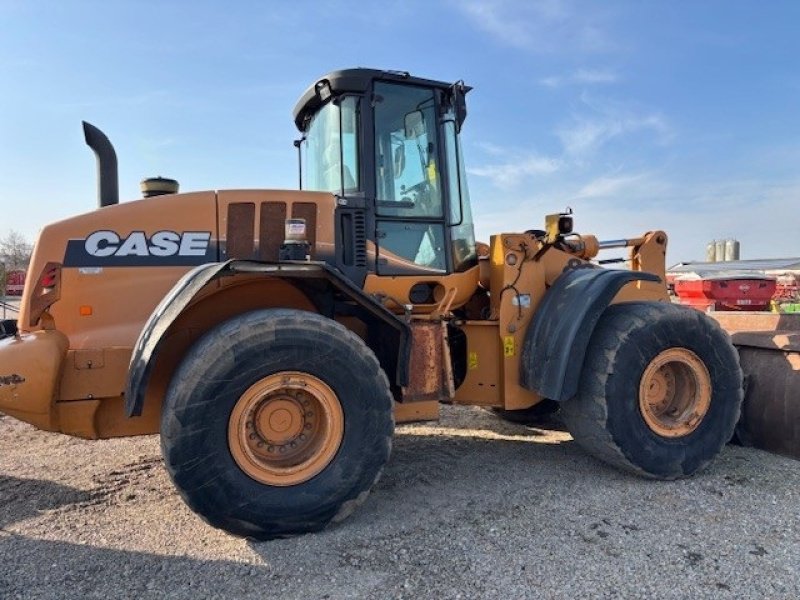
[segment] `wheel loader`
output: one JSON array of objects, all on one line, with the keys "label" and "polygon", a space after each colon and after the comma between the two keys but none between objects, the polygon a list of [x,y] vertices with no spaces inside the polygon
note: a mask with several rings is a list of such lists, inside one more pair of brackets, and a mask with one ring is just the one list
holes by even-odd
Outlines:
[{"label": "wheel loader", "polygon": [[[618,468],[650,478],[671,479],[692,475],[710,462],[732,435],[742,404],[742,373],[730,338],[706,314],[670,304],[665,285],[666,234],[661,230],[607,242],[577,231],[569,210],[521,224],[519,232],[493,235],[488,244],[476,242],[460,137],[465,122],[468,85],[418,78],[407,73],[359,68],[332,72],[310,86],[294,107],[301,190],[246,189],[177,193],[177,183],[163,178],[143,181],[146,198],[119,204],[115,150],[102,131],[84,122],[86,141],[98,156],[98,209],[45,226],[36,243],[18,319],[4,323],[0,352],[0,411],[43,429],[91,439],[159,433],[166,468],[184,501],[209,524],[240,536],[265,539],[318,530],[347,516],[363,501],[389,459],[395,422],[436,417],[440,403],[478,405],[511,414],[554,402],[574,439],[591,454]],[[604,268],[597,254],[608,248],[627,248],[626,268]]]}]

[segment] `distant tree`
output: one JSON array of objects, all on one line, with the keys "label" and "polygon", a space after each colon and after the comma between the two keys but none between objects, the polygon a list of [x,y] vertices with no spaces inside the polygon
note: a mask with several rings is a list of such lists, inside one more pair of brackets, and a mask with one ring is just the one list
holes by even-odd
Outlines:
[{"label": "distant tree", "polygon": [[22,270],[26,270],[30,261],[33,247],[21,234],[11,229],[6,235],[0,238],[0,262],[5,266],[5,271]]}]

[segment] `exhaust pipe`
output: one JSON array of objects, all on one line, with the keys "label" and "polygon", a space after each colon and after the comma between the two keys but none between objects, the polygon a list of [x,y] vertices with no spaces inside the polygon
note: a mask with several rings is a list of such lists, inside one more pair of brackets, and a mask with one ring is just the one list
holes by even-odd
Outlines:
[{"label": "exhaust pipe", "polygon": [[113,146],[106,135],[98,128],[87,122],[82,121],[86,144],[93,150],[97,157],[98,199],[99,207],[103,207],[118,204],[119,200],[118,178],[117,157]]}]

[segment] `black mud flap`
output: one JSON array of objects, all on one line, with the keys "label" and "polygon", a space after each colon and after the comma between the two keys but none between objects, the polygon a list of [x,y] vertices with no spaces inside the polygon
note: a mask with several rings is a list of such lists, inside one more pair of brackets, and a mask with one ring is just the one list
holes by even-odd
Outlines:
[{"label": "black mud flap", "polygon": [[629,282],[639,280],[659,282],[659,277],[647,272],[602,269],[575,269],[566,272],[550,287],[540,305],[527,331],[522,352],[521,385],[547,398],[558,401],[568,400],[576,393],[588,343],[599,318],[622,287]]},{"label": "black mud flap", "polygon": [[204,287],[216,279],[241,273],[256,273],[278,278],[300,280],[324,280],[332,292],[340,293],[352,300],[361,308],[364,315],[387,327],[396,337],[396,354],[389,359],[393,367],[396,385],[403,386],[408,384],[408,364],[410,357],[410,329],[407,324],[334,270],[324,263],[297,262],[287,263],[264,263],[253,261],[231,260],[226,262],[201,265],[185,274],[162,300],[148,319],[133,350],[125,390],[125,411],[128,417],[141,415],[151,373],[165,333]]},{"label": "black mud flap", "polygon": [[3,339],[7,337],[12,337],[16,335],[18,330],[17,321],[9,319],[0,320],[0,339]]}]

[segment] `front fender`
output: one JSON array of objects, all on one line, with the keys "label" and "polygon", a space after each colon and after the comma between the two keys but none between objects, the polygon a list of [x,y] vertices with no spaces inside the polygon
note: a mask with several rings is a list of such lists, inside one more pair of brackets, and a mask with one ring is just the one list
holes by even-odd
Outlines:
[{"label": "front fender", "polygon": [[545,295],[526,333],[522,352],[521,385],[545,397],[558,401],[568,400],[576,393],[589,340],[600,317],[622,287],[629,282],[639,280],[659,282],[661,278],[648,272],[586,268],[569,270],[558,278]]},{"label": "front fender", "polygon": [[410,354],[410,330],[408,325],[337,272],[324,263],[304,262],[280,263],[265,263],[241,260],[231,260],[226,262],[201,265],[185,274],[159,304],[146,322],[132,353],[125,390],[125,410],[128,417],[142,415],[147,388],[160,347],[169,329],[205,286],[221,277],[245,273],[295,280],[316,280],[325,282],[331,294],[335,291],[354,301],[361,310],[365,319],[371,319],[385,329],[385,337],[396,343],[396,353],[389,353],[388,358],[379,353],[383,368],[393,367],[397,386],[407,385]]}]

